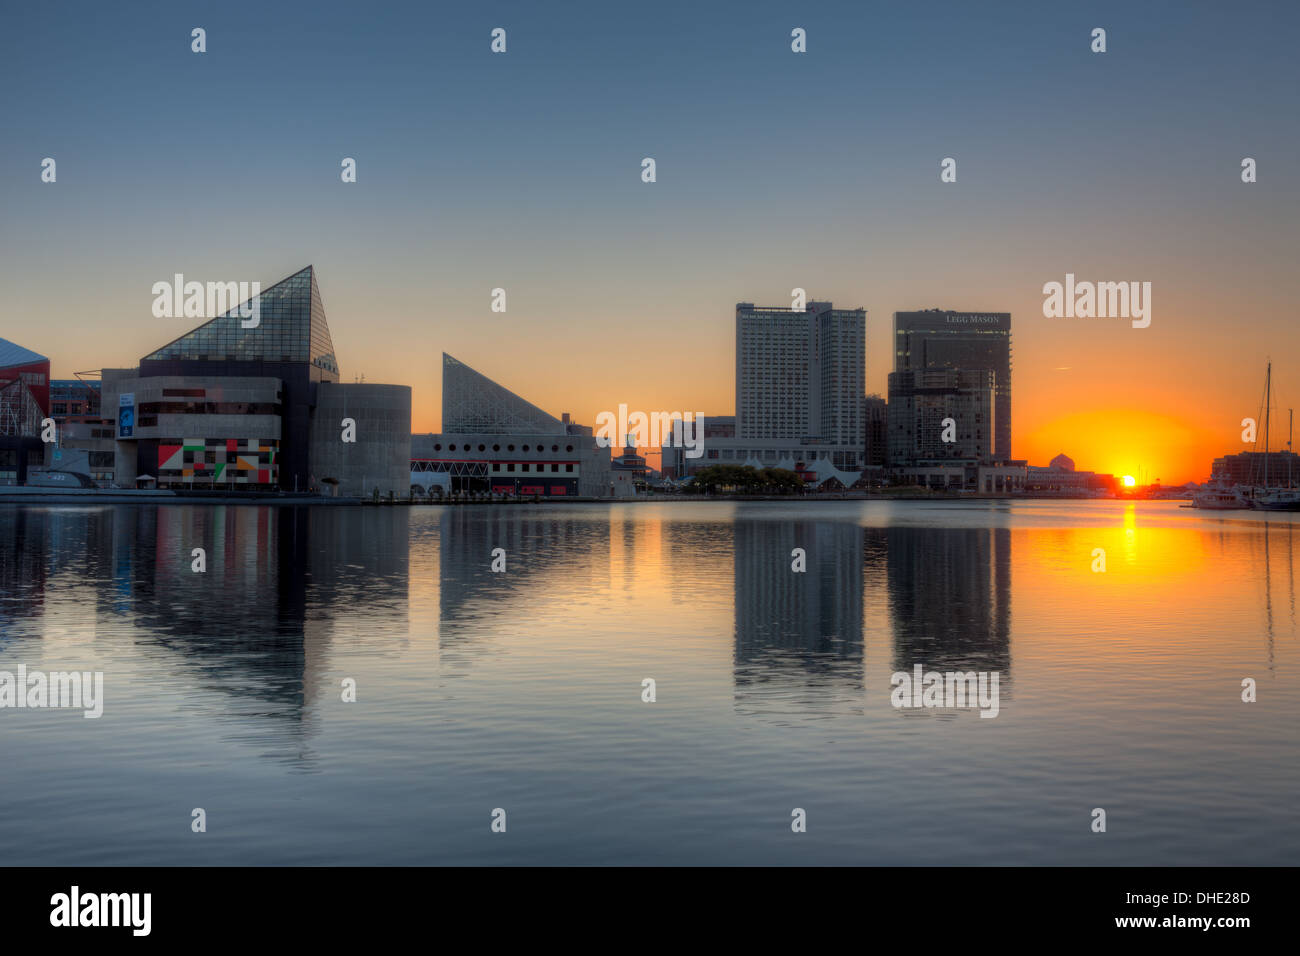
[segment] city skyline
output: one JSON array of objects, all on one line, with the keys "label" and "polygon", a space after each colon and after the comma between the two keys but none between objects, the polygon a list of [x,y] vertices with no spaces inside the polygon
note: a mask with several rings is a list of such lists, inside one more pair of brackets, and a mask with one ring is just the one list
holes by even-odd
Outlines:
[{"label": "city skyline", "polygon": [[[1075,411],[1058,420],[1060,438],[1058,446],[1053,446],[1053,435],[1058,431],[1050,429],[1038,436],[1029,436],[1029,444],[1035,450],[1026,453],[1021,450],[1019,432],[1013,430],[1013,458],[1027,461],[1032,465],[1044,465],[1058,454],[1067,454],[1079,463],[1079,467],[1117,476],[1132,475],[1145,485],[1162,481],[1166,485],[1171,485],[1205,481],[1209,479],[1211,463],[1214,459],[1243,452],[1264,450],[1257,442],[1243,443],[1238,447],[1228,442],[1210,447],[1211,455],[1203,461],[1192,457],[1187,453],[1191,445],[1175,446],[1179,435],[1188,435],[1188,429],[1179,426],[1176,418],[1158,410],[1141,410],[1101,407]],[[1188,476],[1171,479],[1161,477],[1157,464],[1162,456],[1134,450],[1140,434],[1148,434],[1159,429],[1167,430],[1169,440],[1163,445],[1167,449],[1175,449],[1180,453],[1176,456],[1164,456],[1166,461],[1187,460],[1192,473]],[[1093,454],[1080,450],[1090,448],[1087,441],[1080,438],[1088,433],[1078,429],[1099,421],[1111,423],[1111,433],[1118,437],[1117,450],[1108,450],[1105,445],[1093,446]],[[549,407],[543,411],[556,417],[567,412],[575,422],[590,425],[606,407],[599,406],[589,415],[567,410],[584,407],[581,402],[561,396],[556,407],[566,411],[551,411]],[[925,310],[900,310],[889,315],[888,320],[891,326],[896,326],[898,314],[914,317],[924,312],[979,314],[974,310],[955,310],[943,308],[933,308]],[[719,364],[736,367],[734,334],[737,310],[753,307],[751,302],[736,302],[730,317],[733,331],[731,361],[721,356]],[[433,433],[446,430],[445,424],[422,427],[428,419],[421,419],[413,407],[412,434]],[[120,361],[97,363],[92,361],[84,368],[76,368],[77,372],[130,366],[139,360],[124,358]],[[1243,402],[1244,416],[1258,419],[1259,442],[1263,441],[1262,395],[1253,409],[1248,409],[1249,402]],[[1270,450],[1278,452],[1286,449],[1287,437],[1279,425],[1273,429]],[[210,316],[202,316],[196,324],[177,335],[172,345],[189,339],[197,329],[212,321]],[[716,406],[705,411],[705,416],[735,416],[735,391],[733,387],[731,400],[722,402],[727,406],[726,412],[719,412]],[[57,368],[51,359],[51,381],[72,378],[72,370]],[[866,322],[870,339],[871,312],[860,307],[850,310],[835,309],[835,313],[866,312]],[[359,372],[350,377],[344,369],[341,381],[374,380]],[[667,407],[682,406],[689,407],[689,403],[666,396]],[[867,391],[864,397],[888,397],[887,385],[878,392]],[[1119,461],[1136,463],[1122,467],[1104,467],[1104,461]],[[809,299],[808,308],[829,307],[831,303]],[[658,449],[640,445],[652,460],[658,459]],[[414,394],[421,391],[421,382],[400,382],[411,387]],[[1126,429],[1124,423],[1125,417],[1137,423],[1140,427]],[[277,286],[277,279],[262,282],[263,289]],[[873,364],[871,350],[867,349],[866,366],[869,370]],[[441,379],[444,370],[440,368],[437,373],[438,388],[442,392]],[[1276,411],[1285,407],[1275,398],[1271,407]],[[195,318],[191,317],[168,321],[195,323]],[[443,414],[443,402],[439,400],[437,410],[439,417]],[[507,357],[503,354],[493,352],[493,358],[500,359]],[[60,350],[46,348],[48,354],[57,354]],[[305,270],[295,268],[290,276]],[[894,362],[896,358],[891,352],[890,361]],[[304,268],[311,271],[314,267],[309,265]],[[438,364],[446,357],[443,352]],[[769,307],[758,311],[773,311]],[[1015,338],[1014,333],[1011,340],[1014,348]],[[809,317],[815,316],[815,312],[808,312]],[[804,312],[790,312],[802,316]],[[1242,431],[1239,423],[1236,432]],[[1014,363],[1012,377],[1015,381]]]},{"label": "city skyline", "polygon": [[[1207,478],[1212,459],[1243,449],[1240,421],[1258,415],[1263,365],[1297,344],[1287,287],[1300,231],[1300,191],[1293,170],[1300,132],[1274,118],[1289,115],[1289,31],[1258,31],[1250,4],[1227,11],[1158,3],[1135,9],[1104,3],[1082,13],[1011,3],[1002,17],[956,4],[872,12],[837,3],[800,10],[758,3],[744,17],[667,3],[650,22],[597,7],[436,12],[400,5],[377,12],[363,38],[347,28],[352,8],[342,4],[296,7],[175,11],[144,6],[107,14],[91,5],[16,10],[3,72],[11,96],[10,147],[0,155],[0,259],[5,288],[0,335],[50,356],[55,376],[132,361],[193,327],[193,321],[152,317],[150,287],[178,272],[199,280],[276,280],[312,262],[325,278],[343,379],[411,384],[415,432],[436,431],[441,418],[438,358],[445,350],[509,383],[547,411],[588,422],[617,405],[733,413],[733,304],[789,301],[791,289],[867,312],[865,392],[887,394],[893,312],[935,308],[1009,312],[1015,320],[1013,455],[1039,464],[1064,451],[1086,468],[1178,483]],[[1153,284],[1153,322],[1144,329],[1116,319],[1043,317],[1043,286],[1066,275]],[[1286,365],[1275,368],[1277,410],[1297,403]],[[191,53],[188,33],[200,20],[209,33],[207,53]],[[1109,30],[1110,50],[1092,54],[1088,34],[1099,23]],[[509,53],[490,53],[489,30],[509,29]],[[808,53],[790,53],[791,26],[808,30]],[[1259,161],[1258,182],[1241,182],[1242,157]],[[58,159],[58,181],[40,182],[42,158]],[[357,183],[339,181],[342,158],[357,159]],[[641,159],[657,159],[657,182],[641,182]],[[957,160],[957,182],[939,181],[945,157]],[[494,288],[508,292],[507,312],[490,311]],[[67,31],[70,11],[95,29]],[[1271,22],[1295,20],[1295,10],[1269,10]]]}]

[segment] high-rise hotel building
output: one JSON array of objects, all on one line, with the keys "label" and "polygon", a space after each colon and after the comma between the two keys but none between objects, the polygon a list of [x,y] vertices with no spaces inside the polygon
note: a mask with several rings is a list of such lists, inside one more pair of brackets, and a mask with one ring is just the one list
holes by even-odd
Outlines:
[{"label": "high-rise hotel building", "polygon": [[863,468],[863,398],[865,382],[865,309],[835,310],[830,302],[808,302],[804,311],[794,311],[787,307],[758,307],[751,303],[736,304],[736,439],[750,440],[805,440],[836,446],[832,457],[837,469]]},{"label": "high-rise hotel building", "polygon": [[[1009,313],[976,313],[934,309],[922,311],[895,313],[895,373],[940,369],[989,371],[993,373],[993,417],[992,454],[994,461],[1011,461],[1011,317]],[[895,400],[891,393],[890,404]]]}]

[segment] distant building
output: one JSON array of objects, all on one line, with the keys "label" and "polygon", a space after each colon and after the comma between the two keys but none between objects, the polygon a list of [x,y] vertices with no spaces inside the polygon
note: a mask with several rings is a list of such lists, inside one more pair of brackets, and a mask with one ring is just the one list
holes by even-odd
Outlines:
[{"label": "distant building", "polygon": [[611,468],[615,475],[615,482],[624,475],[629,477],[634,488],[643,487],[647,480],[647,463],[645,458],[637,453],[635,446],[629,443],[624,446],[623,453],[612,460]]},{"label": "distant building", "polygon": [[883,468],[888,462],[888,406],[886,400],[878,395],[868,395],[863,400],[865,432],[864,459],[866,468]]},{"label": "distant building", "polygon": [[50,363],[47,357],[4,339],[0,339],[0,483],[22,483],[26,481],[28,465],[40,465],[42,452],[41,423],[50,413]]},{"label": "distant building", "polygon": [[85,476],[95,485],[106,487],[113,483],[115,463],[115,421],[103,418],[101,398],[102,381],[79,376],[75,379],[52,379],[50,383],[51,417],[57,425],[57,443],[45,447],[44,465],[47,470],[71,472]]},{"label": "distant building", "polygon": [[1086,495],[1116,492],[1118,485],[1113,475],[1096,473],[1089,471],[1077,471],[1074,460],[1062,453],[1053,458],[1048,467],[1030,466],[1027,470],[1026,489],[1031,491],[1064,494]]},{"label": "distant building", "polygon": [[573,422],[569,412],[564,412],[561,416],[562,423],[566,428],[567,434],[593,436],[593,428],[589,426],[580,425]]},{"label": "distant building", "polygon": [[995,394],[993,417],[995,424],[991,457],[999,462],[1011,460],[1011,317],[1009,313],[976,313],[934,309],[922,311],[894,313],[895,355],[894,370],[899,373],[922,369],[986,370],[994,374],[993,387]]},{"label": "distant building", "polygon": [[568,423],[551,415],[446,353],[443,353],[443,434],[506,434],[567,435]]},{"label": "distant building", "polygon": [[931,462],[918,462],[889,468],[890,481],[897,486],[920,486],[931,490],[962,491],[989,494],[1005,494],[1018,493],[1026,489],[1027,469],[1026,461],[990,463],[962,462],[947,463]]},{"label": "distant building", "polygon": [[93,380],[73,379],[51,380],[50,386],[51,416],[60,425],[68,421],[79,421],[100,418],[101,398],[101,382]]},{"label": "distant building", "polygon": [[736,416],[711,416],[705,415],[704,419],[703,438],[707,440],[713,438],[736,438]]},{"label": "distant building", "polygon": [[1093,472],[1062,468],[1056,466],[1058,456],[1050,467],[1030,466],[1027,470],[1025,486],[1028,491],[1069,494],[1114,493],[1117,489],[1117,482],[1112,475],[1098,474]]},{"label": "distant building", "polygon": [[846,470],[835,466],[836,446],[829,443],[794,439],[766,439],[716,438],[705,440],[700,458],[685,457],[685,449],[674,447],[661,447],[661,467],[664,475],[676,478],[687,477],[706,467],[720,464],[760,468],[779,468],[799,473],[810,486],[817,487],[832,479],[847,488],[852,487],[862,478],[861,468]]},{"label": "distant building", "polygon": [[485,493],[548,497],[632,495],[634,491],[633,470],[622,471],[616,482],[608,449],[597,444],[590,427],[571,422],[567,413],[558,419],[444,352],[442,385],[444,425],[442,432],[410,436],[409,490],[414,493]]},{"label": "distant building", "polygon": [[848,470],[862,469],[862,399],[865,379],[865,309],[836,310],[830,302],[808,302],[803,312],[783,307],[758,307],[751,303],[736,304],[736,386],[735,437],[744,440],[818,440],[830,443],[835,466]]},{"label": "distant building", "polygon": [[39,411],[36,424],[38,430],[39,419],[50,415],[50,363],[48,358],[10,341],[0,338],[0,415],[0,428],[8,430],[19,427],[16,423]]},{"label": "distant building", "polygon": [[[1275,451],[1267,454],[1260,452],[1246,452],[1217,458],[1212,462],[1211,480],[1230,485],[1286,486],[1288,482],[1300,484],[1300,457],[1293,452]],[[1267,459],[1267,474],[1265,466]]]}]

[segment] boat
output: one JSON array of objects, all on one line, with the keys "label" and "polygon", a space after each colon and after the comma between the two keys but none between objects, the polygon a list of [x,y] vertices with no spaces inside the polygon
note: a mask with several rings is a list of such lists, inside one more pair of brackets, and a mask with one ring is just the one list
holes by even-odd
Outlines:
[{"label": "boat", "polygon": [[[1290,457],[1288,456],[1288,475],[1286,487],[1271,488],[1269,484],[1270,480],[1269,459],[1269,429],[1271,418],[1271,362],[1266,377],[1264,487],[1255,491],[1251,498],[1251,506],[1257,510],[1270,511],[1300,511],[1300,489],[1293,488],[1290,471]],[[1289,434],[1287,446],[1290,450],[1292,435]],[[1293,413],[1290,426],[1293,427]]]},{"label": "boat", "polygon": [[[1286,487],[1270,487],[1269,433],[1271,421],[1271,362],[1267,364],[1264,406],[1264,443],[1263,486],[1243,485],[1226,486],[1219,482],[1215,482],[1193,496],[1193,507],[1212,510],[1238,510],[1247,509],[1267,511],[1300,511],[1300,488],[1294,488],[1290,473],[1290,457],[1288,457],[1288,477]],[[1290,449],[1292,443],[1289,436],[1286,446]]]},{"label": "boat", "polygon": [[1294,489],[1273,489],[1252,500],[1251,507],[1265,511],[1300,511],[1300,490]]},{"label": "boat", "polygon": [[1193,507],[1200,509],[1213,510],[1235,510],[1248,509],[1252,507],[1252,500],[1236,487],[1228,488],[1215,487],[1203,489],[1195,493],[1193,497]]},{"label": "boat", "polygon": [[[1288,474],[1286,487],[1271,489],[1267,487],[1267,466],[1266,470],[1266,486],[1254,499],[1253,506],[1259,510],[1270,511],[1300,511],[1300,489],[1294,488],[1291,473],[1291,459],[1288,455]],[[1293,410],[1289,416],[1289,433],[1287,446],[1289,452],[1292,446]],[[1267,442],[1266,444],[1266,462],[1267,460]],[[1268,419],[1266,414],[1266,424]]]}]

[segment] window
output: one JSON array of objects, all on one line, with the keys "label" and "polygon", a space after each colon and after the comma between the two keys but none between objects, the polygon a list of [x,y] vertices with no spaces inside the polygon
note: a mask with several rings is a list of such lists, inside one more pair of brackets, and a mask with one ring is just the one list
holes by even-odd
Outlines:
[{"label": "window", "polygon": [[515,472],[515,463],[507,463],[507,472]]},{"label": "window", "polygon": [[523,463],[520,469],[524,472],[528,472],[529,470],[529,464],[527,463]]},{"label": "window", "polygon": [[558,464],[552,464],[551,467],[551,472],[558,472],[559,467]]},{"label": "window", "polygon": [[573,472],[573,467],[575,467],[571,464],[566,464],[565,468],[566,472],[570,472],[569,473]]}]

